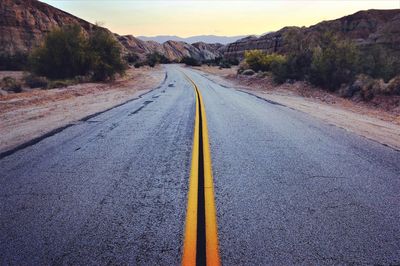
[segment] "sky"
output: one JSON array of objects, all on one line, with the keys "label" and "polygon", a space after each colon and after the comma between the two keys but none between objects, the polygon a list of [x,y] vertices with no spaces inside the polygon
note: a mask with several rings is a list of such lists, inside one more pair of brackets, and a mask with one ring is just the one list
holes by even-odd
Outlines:
[{"label": "sky", "polygon": [[174,35],[185,37],[208,34],[226,36],[257,34],[257,35],[277,30],[285,26],[309,26],[324,20],[334,19],[354,13],[360,10],[373,9],[387,9],[400,8],[400,0],[381,0],[377,1],[369,0],[310,0],[306,1],[298,0],[257,0],[239,1],[217,0],[205,1],[201,0],[191,1],[184,0],[172,1],[165,0],[161,1],[151,0],[144,1],[136,0],[115,1],[105,0],[42,0],[42,1],[93,23],[98,22],[112,31],[121,35],[130,34],[137,36]]}]

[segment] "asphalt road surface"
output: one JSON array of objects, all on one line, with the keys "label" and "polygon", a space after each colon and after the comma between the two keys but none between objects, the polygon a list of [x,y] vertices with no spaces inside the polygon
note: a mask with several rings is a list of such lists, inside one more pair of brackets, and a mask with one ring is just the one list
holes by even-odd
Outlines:
[{"label": "asphalt road surface", "polygon": [[57,133],[1,159],[0,166],[0,264],[84,264],[179,265],[182,257],[195,113],[195,95],[192,85],[184,76],[183,71],[197,84],[204,100],[210,143],[217,215],[219,245],[221,262],[225,265],[314,264],[322,265],[343,264],[400,264],[400,152],[319,121],[305,114],[231,88],[223,87],[209,80],[203,74],[175,65],[167,65],[167,78],[163,85],[138,99],[73,125]]}]

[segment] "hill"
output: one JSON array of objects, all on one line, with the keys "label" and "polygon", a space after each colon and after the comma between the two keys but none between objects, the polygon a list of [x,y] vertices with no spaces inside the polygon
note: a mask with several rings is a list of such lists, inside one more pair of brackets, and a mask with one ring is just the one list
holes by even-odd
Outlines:
[{"label": "hill", "polygon": [[145,41],[154,41],[162,44],[163,43],[168,41],[172,41],[185,42],[191,44],[199,42],[208,43],[208,44],[219,43],[225,45],[236,41],[245,37],[246,37],[246,35],[236,36],[226,36],[206,35],[202,35],[187,37],[185,38],[177,36],[169,35],[157,35],[159,36],[154,36],[150,37],[146,36],[138,36],[139,39]]},{"label": "hill", "polygon": [[288,48],[288,42],[284,39],[289,31],[298,31],[303,41],[308,42],[312,41],[315,37],[328,31],[338,35],[344,38],[348,38],[354,40],[357,44],[366,48],[369,46],[377,44],[394,52],[400,50],[400,9],[392,10],[374,10],[360,11],[354,14],[343,17],[335,20],[325,21],[309,27],[286,27],[278,31],[266,34],[259,37],[251,36],[241,39],[226,46],[224,55],[228,57],[243,58],[244,51],[256,49],[262,50],[268,53],[274,52],[285,53]]},{"label": "hill", "polygon": [[[5,61],[10,60],[16,55],[25,55],[29,53],[33,47],[37,46],[43,39],[46,34],[53,29],[68,24],[79,24],[84,32],[88,32],[97,26],[66,12],[36,0],[1,0],[0,5],[0,69],[6,69]],[[143,41],[133,36],[121,36],[114,34],[116,38],[120,43],[124,53],[137,53],[141,59],[150,53],[157,52],[164,55],[171,61],[179,61],[185,56],[190,56],[200,60],[210,59],[222,56],[220,49],[223,45],[217,44],[212,45],[204,43],[190,44],[180,41],[168,41],[162,44],[157,43],[153,41]]]}]

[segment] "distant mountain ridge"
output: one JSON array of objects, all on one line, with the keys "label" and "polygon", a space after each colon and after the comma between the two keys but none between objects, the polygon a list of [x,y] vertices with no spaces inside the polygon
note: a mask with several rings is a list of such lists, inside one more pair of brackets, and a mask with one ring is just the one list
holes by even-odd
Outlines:
[{"label": "distant mountain ridge", "polygon": [[199,42],[191,44],[185,42],[179,41],[174,41],[170,40],[163,43],[162,44],[154,41],[143,41],[138,38],[131,35],[126,35],[122,36],[117,36],[117,38],[124,48],[129,52],[137,54],[143,61],[148,53],[149,54],[156,52],[163,55],[171,61],[178,62],[185,57],[191,57],[196,59],[200,61],[207,60],[211,60],[223,56],[223,44],[208,44],[203,42]]},{"label": "distant mountain ridge", "polygon": [[137,38],[144,41],[154,41],[162,44],[168,41],[176,41],[185,42],[191,44],[199,42],[208,43],[210,44],[215,43],[219,43],[225,45],[234,42],[247,36],[249,35],[229,36],[206,35],[202,35],[187,37],[182,37],[171,35],[159,35],[157,36],[138,36]]}]

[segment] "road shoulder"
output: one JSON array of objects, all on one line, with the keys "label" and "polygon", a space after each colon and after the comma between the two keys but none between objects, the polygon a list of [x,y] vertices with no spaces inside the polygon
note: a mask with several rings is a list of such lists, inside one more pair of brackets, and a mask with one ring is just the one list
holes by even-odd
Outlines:
[{"label": "road shoulder", "polygon": [[125,76],[111,83],[88,83],[69,86],[61,89],[43,90],[36,90],[15,94],[0,96],[0,119],[2,122],[0,126],[0,153],[12,150],[23,144],[46,135],[58,129],[74,123],[80,120],[97,113],[102,112],[136,98],[160,85],[164,81],[166,71],[161,67],[153,68],[130,69]]}]

